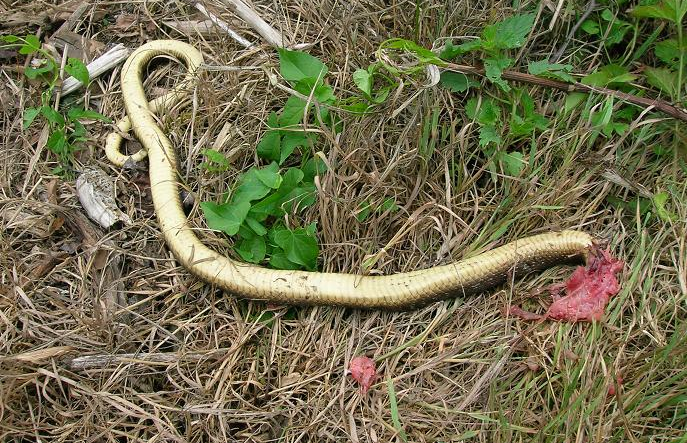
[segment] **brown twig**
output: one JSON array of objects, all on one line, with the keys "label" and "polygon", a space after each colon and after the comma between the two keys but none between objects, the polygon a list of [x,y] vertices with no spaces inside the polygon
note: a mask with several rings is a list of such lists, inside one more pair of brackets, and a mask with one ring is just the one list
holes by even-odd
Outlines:
[{"label": "brown twig", "polygon": [[[661,99],[651,99],[607,88],[586,85],[578,82],[570,83],[538,77],[537,76],[516,71],[509,70],[503,72],[501,77],[506,80],[526,83],[569,92],[596,93],[617,97],[618,99],[632,103],[646,108],[653,107],[666,114],[676,119],[687,122],[687,111],[677,107]],[[466,65],[450,64],[444,66],[448,70],[466,74],[485,76],[485,69]]]}]

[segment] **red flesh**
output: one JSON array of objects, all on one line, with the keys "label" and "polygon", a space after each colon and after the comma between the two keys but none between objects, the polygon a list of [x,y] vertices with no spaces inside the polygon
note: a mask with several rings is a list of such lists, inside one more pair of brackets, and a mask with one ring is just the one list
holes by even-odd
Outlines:
[{"label": "red flesh", "polygon": [[377,377],[377,375],[374,361],[365,356],[359,356],[351,359],[349,366],[349,373],[355,381],[356,380],[360,385],[362,394],[365,395]]}]

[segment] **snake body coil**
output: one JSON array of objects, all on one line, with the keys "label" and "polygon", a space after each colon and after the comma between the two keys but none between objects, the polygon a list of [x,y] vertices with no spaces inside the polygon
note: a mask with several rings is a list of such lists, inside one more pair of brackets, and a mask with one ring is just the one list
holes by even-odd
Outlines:
[{"label": "snake body coil", "polygon": [[[157,125],[154,115],[179,99],[194,80],[198,68],[202,62],[202,55],[191,46],[182,42],[165,40],[148,42],[132,53],[122,69],[121,85],[127,116],[117,125],[121,131],[128,131],[131,126],[146,151],[130,156],[136,162],[148,154],[152,198],[161,230],[168,246],[182,265],[198,277],[237,296],[283,304],[333,305],[362,308],[405,309],[427,304],[436,300],[484,291],[504,281],[509,273],[545,268],[574,258],[581,259],[586,257],[593,240],[589,234],[576,231],[553,232],[520,239],[479,255],[457,262],[424,270],[384,276],[364,276],[345,274],[274,270],[235,261],[219,254],[203,245],[190,227],[180,201],[175,151],[167,137]],[[152,58],[161,55],[176,57],[185,63],[188,73],[184,81],[170,93],[149,103],[145,96],[142,81],[143,71]],[[121,136],[114,132],[107,138],[106,151],[112,163],[123,165],[130,157],[120,153]]]}]

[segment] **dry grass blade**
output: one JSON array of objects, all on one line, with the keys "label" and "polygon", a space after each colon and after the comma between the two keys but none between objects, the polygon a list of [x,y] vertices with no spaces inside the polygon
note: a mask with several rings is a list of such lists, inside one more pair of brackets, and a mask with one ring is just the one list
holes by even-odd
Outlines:
[{"label": "dry grass blade", "polygon": [[[621,291],[609,304],[604,322],[596,324],[526,323],[502,316],[500,309],[516,302],[541,313],[550,300],[540,289],[563,279],[571,269],[560,267],[512,281],[483,296],[445,301],[414,311],[398,313],[270,306],[233,298],[193,278],[172,259],[156,226],[144,164],[122,170],[104,163],[101,143],[109,126],[87,121],[90,138],[76,154],[76,168],[96,164],[115,178],[118,205],[133,223],[103,231],[82,215],[73,178],[55,176],[56,157],[48,150],[49,127],[22,128],[24,110],[40,105],[41,85],[24,77],[27,58],[12,51],[0,54],[0,441],[141,441],[216,442],[398,441],[404,434],[408,441],[674,442],[684,438],[687,383],[687,168],[678,150],[665,154],[673,135],[684,136],[684,126],[650,112],[636,113],[623,136],[594,137],[591,121],[575,113],[561,115],[565,94],[539,86],[512,85],[533,96],[536,109],[551,120],[544,131],[506,146],[522,152],[525,165],[520,176],[490,170],[479,140],[479,124],[465,116],[469,97],[505,97],[493,86],[459,95],[405,76],[374,113],[360,116],[332,107],[343,123],[341,132],[317,125],[307,128],[321,136],[310,154],[323,156],[331,169],[317,179],[317,205],[284,221],[302,226],[317,220],[321,269],[325,271],[387,273],[420,269],[467,256],[521,236],[562,228],[579,228],[600,236],[626,264]],[[187,195],[189,217],[208,245],[225,254],[236,254],[228,237],[209,231],[198,203],[220,200],[232,187],[238,175],[259,161],[254,148],[267,128],[269,113],[282,107],[293,91],[279,76],[279,56],[268,43],[246,49],[216,27],[163,27],[163,23],[203,23],[206,18],[188,2],[124,2],[105,0],[90,3],[70,29],[87,39],[134,48],[147,40],[172,37],[187,41],[203,51],[207,66],[189,99],[160,118],[180,156],[180,178]],[[330,67],[326,80],[342,99],[357,95],[352,73],[372,63],[381,42],[399,36],[429,47],[448,36],[478,36],[484,26],[512,13],[510,2],[441,1],[405,2],[315,0],[300,2],[251,1],[249,6],[292,44],[311,42],[310,52]],[[49,1],[0,5],[2,32],[38,32],[45,40],[86,1]],[[553,29],[531,38],[513,68],[524,73],[526,61],[548,59],[577,21],[566,5],[523,3]],[[117,67],[63,100],[63,106],[84,105],[116,120],[123,115]],[[374,359],[381,377],[365,397],[346,375],[345,364],[362,353]],[[184,75],[180,67],[161,59],[150,67],[145,87],[151,97],[166,93]],[[566,51],[577,72],[590,72],[605,50],[596,39],[579,39],[579,32]],[[248,41],[259,42],[261,37],[218,0],[201,3]],[[200,168],[209,147],[230,156],[232,167],[214,174]],[[398,211],[372,211],[360,222],[364,205],[379,206],[391,198]],[[130,139],[129,153],[139,149]]]}]

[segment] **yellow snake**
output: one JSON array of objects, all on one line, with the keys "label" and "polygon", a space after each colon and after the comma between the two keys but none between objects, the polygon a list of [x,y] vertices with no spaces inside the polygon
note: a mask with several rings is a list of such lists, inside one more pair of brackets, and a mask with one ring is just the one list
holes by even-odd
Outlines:
[{"label": "yellow snake", "polygon": [[[121,85],[127,117],[118,123],[119,130],[125,132],[132,128],[145,150],[129,157],[120,153],[121,136],[116,132],[107,137],[106,152],[113,164],[122,165],[128,160],[139,161],[148,155],[152,198],[161,230],[168,246],[182,265],[202,280],[218,286],[236,296],[282,304],[334,305],[359,308],[408,309],[442,299],[484,291],[504,281],[509,274],[547,267],[573,259],[586,258],[594,239],[589,234],[577,231],[552,232],[520,239],[479,255],[446,265],[411,272],[381,276],[370,276],[269,269],[236,261],[221,255],[205,246],[194,233],[183,210],[180,198],[175,150],[156,122],[155,115],[181,98],[185,90],[192,86],[197,70],[202,63],[202,55],[192,46],[176,40],[151,41],[133,52],[122,68]],[[147,64],[154,56],[175,57],[184,62],[188,70],[186,78],[172,92],[149,103],[145,96],[142,79]]]}]

